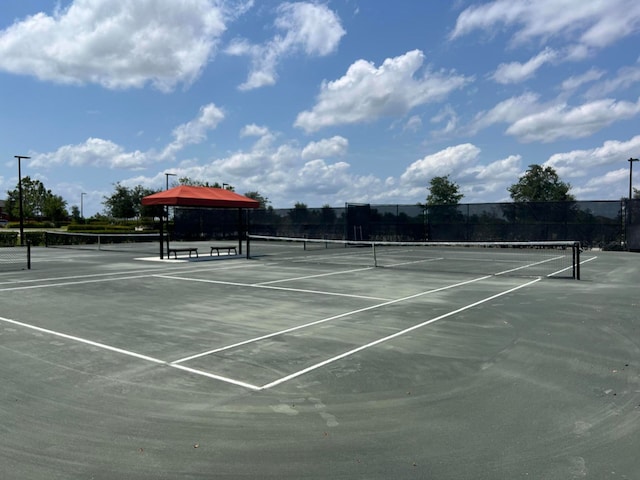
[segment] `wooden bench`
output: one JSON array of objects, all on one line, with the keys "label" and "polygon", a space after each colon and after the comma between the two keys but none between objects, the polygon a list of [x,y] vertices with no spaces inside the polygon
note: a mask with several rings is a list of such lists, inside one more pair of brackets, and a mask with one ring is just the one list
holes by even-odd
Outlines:
[{"label": "wooden bench", "polygon": [[192,253],[195,253],[195,256],[198,257],[198,249],[196,248],[189,247],[185,247],[183,248],[169,248],[168,251],[168,256],[169,258],[172,253],[174,254],[174,258],[177,259],[177,254],[180,253],[188,253],[190,258],[192,257]]},{"label": "wooden bench", "polygon": [[210,254],[212,257],[214,250],[216,251],[218,256],[220,256],[220,250],[227,250],[227,254],[230,255],[232,250],[234,252],[233,253],[237,255],[237,250],[236,246],[211,246]]}]

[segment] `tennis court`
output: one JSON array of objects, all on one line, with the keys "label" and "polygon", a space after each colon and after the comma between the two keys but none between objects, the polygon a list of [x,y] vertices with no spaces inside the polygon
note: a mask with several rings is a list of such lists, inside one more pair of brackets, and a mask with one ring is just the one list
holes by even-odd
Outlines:
[{"label": "tennis court", "polygon": [[[492,479],[640,478],[640,339],[637,253],[586,251],[581,254],[581,281],[570,279],[564,266],[520,275],[524,269],[511,258],[494,257],[497,249],[420,254],[381,248],[373,265],[367,248],[305,248],[251,243],[251,256],[225,255],[163,261],[140,253],[32,247],[32,270],[0,272],[0,429],[0,464],[6,479],[345,478]],[[454,262],[455,268],[429,268]],[[208,253],[210,242],[197,248]]]}]

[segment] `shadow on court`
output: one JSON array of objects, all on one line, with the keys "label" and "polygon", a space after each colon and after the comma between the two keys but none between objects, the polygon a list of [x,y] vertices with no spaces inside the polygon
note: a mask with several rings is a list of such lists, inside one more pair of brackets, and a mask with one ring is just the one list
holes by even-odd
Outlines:
[{"label": "shadow on court", "polygon": [[503,479],[639,478],[640,412],[640,302],[635,292],[640,279],[637,253],[583,252],[582,280],[430,272],[366,266],[249,260],[239,256],[196,261],[144,261],[134,254],[93,251],[71,251],[33,248],[32,270],[0,272],[0,463],[3,479],[76,479],[330,478]]}]

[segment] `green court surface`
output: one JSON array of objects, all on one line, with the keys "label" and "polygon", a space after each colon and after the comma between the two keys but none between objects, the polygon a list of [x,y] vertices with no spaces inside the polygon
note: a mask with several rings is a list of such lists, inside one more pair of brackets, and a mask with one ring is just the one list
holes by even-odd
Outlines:
[{"label": "green court surface", "polygon": [[[640,253],[586,251],[581,254],[581,279],[475,273],[463,266],[456,272],[382,266],[352,260],[363,252],[326,251],[332,262],[308,261],[306,256],[212,255],[202,247],[198,259],[163,260],[133,252],[32,248],[32,270],[0,271],[0,467],[2,479],[213,479],[224,478],[321,479],[640,479],[640,416]],[[474,260],[497,263],[486,251]]]}]

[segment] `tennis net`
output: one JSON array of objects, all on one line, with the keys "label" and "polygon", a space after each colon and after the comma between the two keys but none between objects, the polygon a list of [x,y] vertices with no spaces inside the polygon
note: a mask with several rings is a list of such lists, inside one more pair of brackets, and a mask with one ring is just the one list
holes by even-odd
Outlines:
[{"label": "tennis net", "polygon": [[22,246],[0,246],[0,272],[12,270],[22,270],[31,268],[31,248],[29,244]]},{"label": "tennis net", "polygon": [[121,251],[145,253],[153,253],[159,250],[160,235],[155,233],[149,234],[142,233],[138,234],[91,233],[79,233],[69,232],[47,231],[45,234],[45,243],[46,247],[59,248],[65,248],[89,250],[116,251]]},{"label": "tennis net", "polygon": [[374,241],[352,241],[247,235],[247,258],[305,264],[322,264],[338,266],[375,267],[420,270],[435,272],[466,273],[517,276],[580,278],[580,243],[571,241],[547,242],[400,242]]}]

